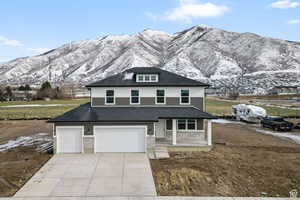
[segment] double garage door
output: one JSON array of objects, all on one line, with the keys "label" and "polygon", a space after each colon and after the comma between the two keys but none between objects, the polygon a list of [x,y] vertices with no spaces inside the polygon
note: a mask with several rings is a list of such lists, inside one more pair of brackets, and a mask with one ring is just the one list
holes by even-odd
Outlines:
[{"label": "double garage door", "polygon": [[[146,128],[143,126],[94,126],[94,152],[145,152],[146,144],[145,145]],[[84,138],[83,134],[84,130],[83,126],[60,126],[56,128],[57,142],[57,153],[79,153],[84,152]]]}]

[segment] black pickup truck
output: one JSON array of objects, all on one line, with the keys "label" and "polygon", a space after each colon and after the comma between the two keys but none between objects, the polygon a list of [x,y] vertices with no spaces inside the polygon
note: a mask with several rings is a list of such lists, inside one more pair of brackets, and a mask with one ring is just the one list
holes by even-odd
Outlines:
[{"label": "black pickup truck", "polygon": [[262,127],[270,128],[274,130],[275,131],[291,131],[293,127],[294,124],[283,119],[285,118],[281,117],[273,116],[269,116],[262,119],[261,122]]}]

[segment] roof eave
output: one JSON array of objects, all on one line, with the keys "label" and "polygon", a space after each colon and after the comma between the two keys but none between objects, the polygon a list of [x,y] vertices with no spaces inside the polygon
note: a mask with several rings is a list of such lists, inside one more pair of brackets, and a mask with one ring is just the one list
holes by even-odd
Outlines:
[{"label": "roof eave", "polygon": [[156,86],[161,87],[208,87],[211,86],[207,84],[197,85],[191,85],[187,84],[181,85],[172,85],[166,84],[168,85],[157,84],[137,85],[132,84],[130,85],[86,85],[85,87],[89,88],[96,87],[158,87]]},{"label": "roof eave", "polygon": [[94,121],[96,120],[81,121],[71,120],[73,121],[60,120],[62,121],[56,120],[53,121],[49,120],[48,119],[47,123],[99,123],[97,122],[104,123],[109,123],[126,122],[139,122],[143,123],[152,122],[158,122],[158,120],[98,120]]}]

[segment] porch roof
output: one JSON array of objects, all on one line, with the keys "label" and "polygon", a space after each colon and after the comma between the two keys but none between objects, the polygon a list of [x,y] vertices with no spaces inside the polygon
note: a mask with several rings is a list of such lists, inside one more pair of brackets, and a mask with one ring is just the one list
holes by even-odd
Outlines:
[{"label": "porch roof", "polygon": [[53,123],[58,122],[156,122],[160,119],[176,118],[177,119],[215,119],[216,117],[191,106],[173,107],[165,107],[151,106],[143,107],[139,106],[123,107],[91,107],[90,103],[86,103],[57,117],[53,118],[48,121]]}]

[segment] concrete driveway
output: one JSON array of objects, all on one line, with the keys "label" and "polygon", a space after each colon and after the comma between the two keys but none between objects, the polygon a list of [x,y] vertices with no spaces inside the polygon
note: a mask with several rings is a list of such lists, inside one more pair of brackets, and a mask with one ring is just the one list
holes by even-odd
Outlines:
[{"label": "concrete driveway", "polygon": [[53,156],[15,195],[15,197],[74,197],[129,196],[156,196],[156,191],[148,158],[145,153],[100,153],[98,154],[58,154]]}]

